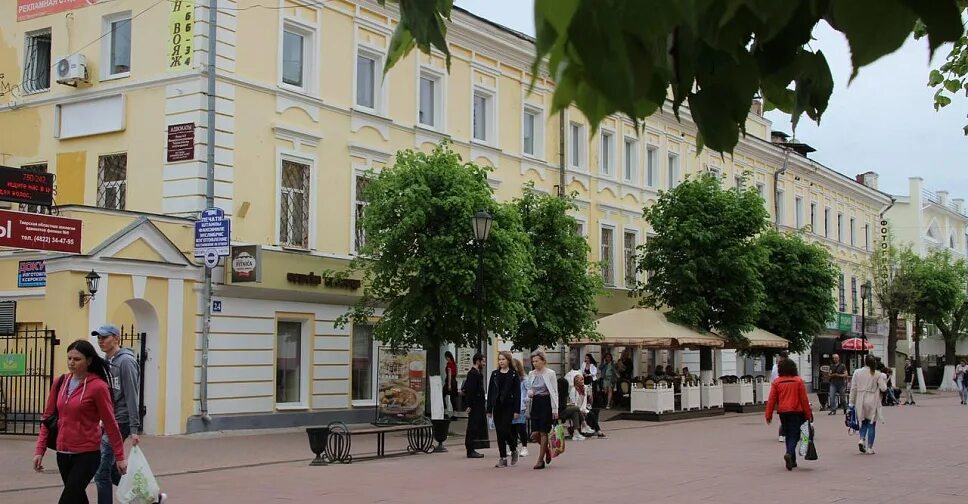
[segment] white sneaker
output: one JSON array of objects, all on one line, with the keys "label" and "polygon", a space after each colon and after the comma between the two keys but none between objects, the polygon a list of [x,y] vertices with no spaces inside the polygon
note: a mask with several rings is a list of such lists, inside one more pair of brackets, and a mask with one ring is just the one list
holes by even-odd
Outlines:
[{"label": "white sneaker", "polygon": [[522,457],[527,457],[529,454],[528,450],[525,448],[521,448],[519,451],[519,456]]},{"label": "white sneaker", "polygon": [[778,442],[780,443],[784,443],[785,441],[785,437],[783,436],[778,436]]},{"label": "white sneaker", "polygon": [[573,437],[573,440],[576,441],[582,441],[586,439],[583,435],[579,433],[575,433]]},{"label": "white sneaker", "polygon": [[157,503],[158,504],[165,504],[167,500],[167,494],[163,492],[162,491],[159,495],[159,499]]},{"label": "white sneaker", "polygon": [[876,454],[876,453],[873,448],[869,447],[868,447],[866,452],[868,455],[872,455]]}]

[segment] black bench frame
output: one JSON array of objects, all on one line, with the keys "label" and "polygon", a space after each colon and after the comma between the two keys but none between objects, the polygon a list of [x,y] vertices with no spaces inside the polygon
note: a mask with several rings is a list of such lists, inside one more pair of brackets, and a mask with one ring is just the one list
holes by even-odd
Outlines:
[{"label": "black bench frame", "polygon": [[[345,464],[353,463],[353,457],[350,453],[354,436],[377,435],[377,451],[375,456],[361,458],[361,459],[382,458],[386,456],[386,447],[385,438],[388,433],[407,432],[408,444],[405,454],[430,453],[434,452],[434,439],[433,424],[428,422],[419,424],[367,428],[353,431],[348,428],[343,422],[333,422],[325,427],[310,427],[306,429],[312,449],[316,456],[311,465],[325,465],[338,462]],[[313,439],[322,435],[322,443],[314,446]]]}]

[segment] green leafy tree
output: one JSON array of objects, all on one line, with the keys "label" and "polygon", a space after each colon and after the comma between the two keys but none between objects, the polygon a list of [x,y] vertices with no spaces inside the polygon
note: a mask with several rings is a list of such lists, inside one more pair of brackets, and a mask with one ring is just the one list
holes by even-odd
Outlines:
[{"label": "green leafy tree", "polygon": [[[574,103],[596,127],[609,114],[621,113],[638,122],[660,110],[671,87],[673,109],[677,115],[682,105],[687,103],[699,132],[697,143],[718,151],[731,152],[743,130],[752,99],[760,93],[770,105],[791,114],[794,127],[802,113],[819,122],[835,85],[824,53],[809,49],[812,31],[823,20],[845,35],[850,45],[854,72],[901,47],[920,19],[932,52],[943,43],[956,41],[965,34],[957,0],[576,0],[534,0],[535,50],[532,74],[545,70],[556,82],[552,113]],[[389,0],[400,5],[400,21],[393,35],[386,70],[416,47],[427,53],[433,47],[451,58],[445,35],[454,0]]]},{"label": "green leafy tree", "polygon": [[[930,71],[928,85],[936,89],[934,96],[934,106],[937,111],[951,104],[953,96],[963,92],[968,96],[968,33],[963,33],[961,37],[956,40],[944,61],[939,67]],[[916,37],[920,38],[927,35],[927,28],[920,20],[915,30]],[[963,17],[968,17],[968,0],[959,0],[959,6]],[[968,135],[968,123],[963,127],[964,135]]]},{"label": "green leafy tree", "polygon": [[870,272],[872,279],[872,290],[874,297],[887,317],[889,325],[887,343],[888,367],[895,368],[896,361],[898,318],[903,314],[913,314],[917,295],[913,274],[917,261],[916,255],[911,251],[910,246],[900,247],[895,244],[893,235],[889,233],[887,240],[877,247],[870,259]]},{"label": "green leafy tree", "polygon": [[[495,218],[484,251],[485,290],[483,315],[485,329],[502,336],[514,334],[521,320],[528,319],[528,291],[534,272],[527,246],[528,240],[515,207],[495,202],[486,178],[487,170],[471,163],[462,163],[458,155],[445,143],[430,154],[410,150],[397,152],[395,165],[372,178],[364,190],[364,197],[368,204],[361,220],[366,239],[359,256],[342,275],[360,274],[363,279],[363,294],[356,304],[338,320],[336,324],[369,323],[378,315],[374,329],[376,339],[392,347],[425,347],[434,355],[441,345],[450,342],[464,346],[476,346],[478,337],[478,302],[476,294],[478,255],[471,224],[472,215],[484,208]],[[430,358],[431,368],[437,360]]]},{"label": "green leafy tree", "polygon": [[918,295],[915,305],[915,311],[924,321],[935,325],[942,334],[945,344],[945,371],[942,383],[942,391],[952,387],[951,380],[954,370],[957,342],[966,336],[968,329],[968,295],[965,290],[968,285],[968,263],[963,259],[954,260],[948,250],[933,251],[925,258],[919,260],[915,268],[915,283]]},{"label": "green leafy tree", "polygon": [[788,234],[770,230],[760,236],[754,245],[766,251],[766,263],[761,270],[761,281],[765,289],[763,308],[759,313],[757,326],[780,336],[790,341],[789,351],[800,352],[809,349],[814,337],[825,331],[827,322],[832,319],[836,311],[835,301],[831,293],[837,285],[839,273],[828,250],[819,244],[809,243],[799,234]]},{"label": "green leafy tree", "polygon": [[713,330],[740,344],[747,342],[743,334],[753,328],[763,307],[765,294],[761,273],[766,266],[766,251],[756,245],[756,236],[768,227],[768,215],[763,201],[753,187],[740,191],[722,188],[718,178],[710,174],[705,174],[696,179],[687,180],[670,190],[661,193],[656,204],[643,210],[645,217],[652,225],[654,233],[642,248],[636,269],[648,279],[638,284],[632,294],[640,297],[640,305],[669,310],[669,316],[679,322],[707,331]]},{"label": "green leafy tree", "polygon": [[552,347],[559,343],[565,343],[576,337],[595,336],[596,296],[604,291],[602,279],[588,259],[589,247],[586,240],[577,231],[577,221],[567,213],[576,208],[571,198],[559,198],[536,192],[531,185],[527,185],[522,197],[514,201],[528,239],[527,243],[535,269],[535,275],[527,292],[528,314],[512,338],[517,349],[530,349],[542,346]]}]

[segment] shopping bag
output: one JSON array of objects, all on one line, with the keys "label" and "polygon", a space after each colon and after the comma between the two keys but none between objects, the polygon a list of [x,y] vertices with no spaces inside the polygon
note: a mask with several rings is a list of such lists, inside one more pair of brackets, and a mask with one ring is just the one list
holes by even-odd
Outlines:
[{"label": "shopping bag", "polygon": [[549,437],[549,447],[551,451],[551,456],[556,457],[565,452],[565,429],[562,424],[558,423],[552,431]]},{"label": "shopping bag", "polygon": [[817,453],[814,440],[815,436],[815,431],[814,427],[811,422],[809,428],[810,434],[806,453],[803,459],[812,461],[818,459]]},{"label": "shopping bag", "polygon": [[159,486],[142,451],[138,446],[133,446],[128,457],[128,463],[127,470],[118,484],[117,493],[117,501],[121,504],[152,504],[158,501],[160,490]]},{"label": "shopping bag", "polygon": [[800,436],[797,447],[798,452],[801,457],[805,456],[807,452],[808,446],[810,439],[810,422],[805,422],[801,425],[800,432]]}]

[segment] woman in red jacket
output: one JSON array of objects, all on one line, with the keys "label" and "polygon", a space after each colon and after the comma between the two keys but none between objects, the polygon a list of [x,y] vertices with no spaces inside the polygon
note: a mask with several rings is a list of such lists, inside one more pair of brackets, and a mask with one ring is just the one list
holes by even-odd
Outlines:
[{"label": "woman in red jacket", "polygon": [[771,423],[774,410],[779,413],[783,435],[786,443],[785,463],[788,471],[797,466],[796,459],[796,446],[800,436],[800,428],[805,421],[814,421],[804,382],[798,375],[797,367],[793,359],[783,359],[778,364],[778,377],[772,384],[769,398],[765,412],[767,425]]},{"label": "woman in red jacket", "polygon": [[[86,488],[94,476],[100,463],[101,421],[111,443],[119,471],[124,475],[127,465],[123,449],[123,441],[114,415],[105,363],[97,354],[92,344],[83,340],[77,340],[68,347],[67,355],[69,374],[61,376],[52,386],[44,413],[45,419],[57,412],[57,434],[56,441],[57,463],[64,486],[58,504],[88,504]],[[43,471],[42,460],[47,448],[48,428],[42,423],[33,461],[34,470]]]}]

